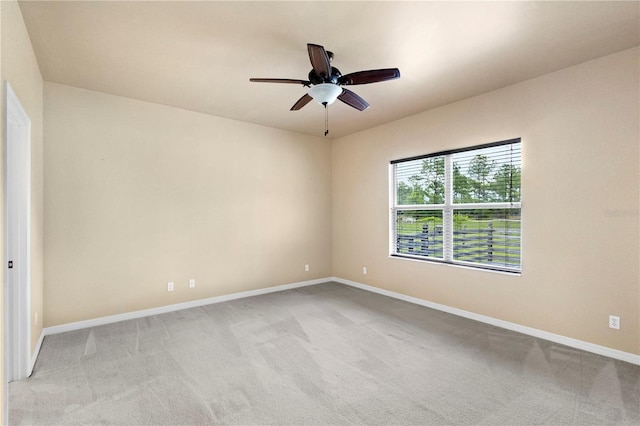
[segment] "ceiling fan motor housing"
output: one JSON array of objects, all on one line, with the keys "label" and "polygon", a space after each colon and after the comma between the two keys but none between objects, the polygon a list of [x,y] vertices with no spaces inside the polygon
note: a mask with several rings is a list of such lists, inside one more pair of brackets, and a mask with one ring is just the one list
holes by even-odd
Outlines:
[{"label": "ceiling fan motor housing", "polygon": [[338,80],[342,75],[340,71],[336,67],[331,67],[331,75],[324,78],[320,75],[313,69],[309,72],[308,76],[308,80],[314,85],[326,83],[338,84]]}]

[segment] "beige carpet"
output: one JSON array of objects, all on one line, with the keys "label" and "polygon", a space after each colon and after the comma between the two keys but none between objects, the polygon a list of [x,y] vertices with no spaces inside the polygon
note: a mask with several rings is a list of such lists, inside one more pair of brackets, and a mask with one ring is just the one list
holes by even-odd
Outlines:
[{"label": "beige carpet", "polygon": [[10,424],[173,424],[288,424],[472,425],[571,425],[640,424],[640,367],[334,283],[326,284],[206,306],[46,337],[32,378],[10,384]]}]

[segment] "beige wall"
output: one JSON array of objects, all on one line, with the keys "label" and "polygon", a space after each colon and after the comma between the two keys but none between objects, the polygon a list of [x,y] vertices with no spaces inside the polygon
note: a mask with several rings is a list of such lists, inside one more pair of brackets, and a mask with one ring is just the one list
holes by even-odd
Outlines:
[{"label": "beige wall", "polygon": [[[333,274],[337,276],[457,308],[635,354],[640,354],[639,197],[639,50],[632,49],[398,121],[333,141]],[[523,273],[517,276],[388,257],[389,214],[388,165],[390,160],[506,139],[521,137],[523,149]],[[621,331],[608,329],[608,314],[621,316]],[[368,275],[362,275],[362,266],[368,266]]]},{"label": "beige wall", "polygon": [[[331,146],[328,140],[55,84],[45,82],[45,210],[45,316],[46,326],[56,325],[220,295],[331,276]],[[188,289],[188,278],[196,278],[196,289]],[[176,291],[167,292],[168,281],[175,281]],[[304,272],[304,264],[310,264],[310,272]]]},{"label": "beige wall", "polygon": [[[1,80],[9,82],[31,120],[31,258],[31,333],[32,350],[34,350],[43,328],[42,316],[43,312],[43,82],[24,23],[18,4],[14,1],[0,1],[0,7],[2,11],[1,26],[2,37],[1,42],[2,57],[1,62]],[[4,129],[2,133],[4,139]]]}]

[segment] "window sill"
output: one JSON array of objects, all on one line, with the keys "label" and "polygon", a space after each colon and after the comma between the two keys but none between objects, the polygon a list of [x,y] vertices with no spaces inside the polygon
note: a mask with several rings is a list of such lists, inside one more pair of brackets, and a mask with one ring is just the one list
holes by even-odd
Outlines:
[{"label": "window sill", "polygon": [[512,276],[522,276],[522,271],[515,270],[501,269],[497,267],[474,265],[470,265],[462,263],[457,263],[434,259],[427,259],[415,256],[402,255],[394,254],[390,254],[389,257],[395,259],[405,260],[430,264],[448,266],[458,268],[469,269],[477,271],[496,273]]}]

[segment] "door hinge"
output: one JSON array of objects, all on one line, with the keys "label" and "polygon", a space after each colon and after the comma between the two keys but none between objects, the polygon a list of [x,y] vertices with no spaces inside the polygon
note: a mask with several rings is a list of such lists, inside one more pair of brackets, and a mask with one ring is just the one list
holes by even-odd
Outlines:
[{"label": "door hinge", "polygon": [[13,261],[8,261],[8,268],[11,269],[13,268]]}]

